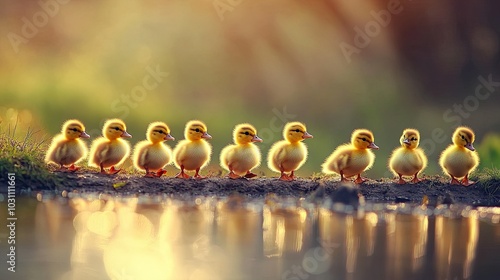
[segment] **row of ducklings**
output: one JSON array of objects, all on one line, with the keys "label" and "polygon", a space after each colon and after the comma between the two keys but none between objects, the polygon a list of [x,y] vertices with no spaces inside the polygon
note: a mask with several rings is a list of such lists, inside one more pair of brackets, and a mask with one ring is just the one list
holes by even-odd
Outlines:
[{"label": "row of ducklings", "polygon": [[[147,139],[136,144],[133,151],[133,165],[137,170],[145,171],[147,177],[160,177],[166,172],[163,168],[173,162],[180,171],[175,177],[182,178],[191,178],[185,171],[195,171],[194,178],[203,178],[199,173],[210,161],[212,146],[205,140],[213,138],[207,133],[207,127],[202,121],[194,120],[186,124],[184,135],[185,139],[179,142],[173,150],[163,142],[169,140],[176,140],[171,136],[169,127],[164,122],[154,122],[149,125],[146,135]],[[322,165],[322,171],[327,174],[339,174],[342,182],[356,175],[354,182],[361,183],[367,179],[361,177],[361,173],[371,168],[376,157],[371,150],[380,148],[374,143],[374,134],[366,129],[357,129],[352,133],[351,142],[338,146]],[[250,124],[246,123],[237,125],[233,132],[234,143],[223,148],[220,155],[220,165],[229,172],[228,177],[233,179],[256,177],[251,171],[260,165],[261,159],[260,149],[253,143],[263,141],[257,134],[257,130]],[[273,144],[268,154],[268,166],[272,171],[280,173],[280,180],[290,181],[295,179],[294,172],[304,164],[307,158],[308,151],[306,146],[302,141],[313,136],[307,132],[306,126],[299,122],[292,122],[285,125],[283,132],[284,139]],[[102,132],[103,136],[93,141],[88,162],[89,166],[100,168],[101,173],[116,174],[121,170],[114,167],[122,164],[130,154],[130,143],[121,139],[132,137],[126,130],[126,124],[121,119],[111,119],[105,123]],[[453,144],[446,148],[441,155],[439,163],[445,173],[451,177],[451,184],[469,185],[474,183],[468,179],[469,174],[478,166],[479,158],[473,146],[475,136],[472,130],[466,127],[458,127],[452,137]],[[75,171],[79,169],[74,165],[86,157],[88,149],[80,138],[89,138],[82,123],[77,120],[69,120],[64,123],[61,133],[54,137],[45,157],[45,162],[58,164],[62,170]],[[395,149],[389,160],[389,169],[399,178],[397,182],[401,184],[407,183],[402,176],[412,176],[411,182],[416,183],[421,180],[417,177],[427,165],[427,158],[423,150],[418,147],[420,136],[416,129],[405,129],[400,139],[401,147]]]}]

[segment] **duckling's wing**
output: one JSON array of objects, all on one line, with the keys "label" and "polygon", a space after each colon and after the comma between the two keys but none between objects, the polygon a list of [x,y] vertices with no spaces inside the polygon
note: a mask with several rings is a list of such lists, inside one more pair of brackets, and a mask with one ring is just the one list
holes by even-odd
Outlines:
[{"label": "duckling's wing", "polygon": [[137,143],[134,149],[134,154],[133,158],[134,160],[134,164],[137,169],[143,169],[144,165],[148,162],[150,156],[148,155],[150,154],[149,150],[147,146],[149,142],[147,141],[142,141],[138,143]]},{"label": "duckling's wing", "polygon": [[346,145],[339,146],[332,156],[333,160],[332,164],[335,170],[341,171],[350,165],[352,160],[352,151],[349,144],[344,144]]}]

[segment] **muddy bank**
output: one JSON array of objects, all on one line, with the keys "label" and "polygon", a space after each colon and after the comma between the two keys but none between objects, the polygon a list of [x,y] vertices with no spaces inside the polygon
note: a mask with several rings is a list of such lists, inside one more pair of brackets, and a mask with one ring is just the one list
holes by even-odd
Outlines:
[{"label": "muddy bank", "polygon": [[[190,179],[186,180],[168,177],[156,178],[146,178],[135,175],[120,174],[113,176],[84,172],[75,173],[65,173],[55,172],[54,176],[61,181],[57,186],[45,186],[41,184],[29,186],[32,191],[52,190],[58,192],[65,190],[69,192],[94,192],[128,196],[137,194],[168,195],[175,197],[206,196],[226,196],[238,193],[249,198],[261,198],[271,193],[282,196],[304,197],[308,199],[316,199],[328,196],[334,196],[341,185],[337,179],[301,179],[291,182],[280,181],[275,178],[240,179],[234,180],[226,178],[215,177],[198,180]],[[367,202],[411,202],[420,203],[426,195],[430,204],[443,203],[458,203],[476,206],[500,206],[500,181],[490,181],[486,184],[477,184],[468,187],[449,185],[446,178],[436,176],[428,178],[420,183],[399,185],[388,179],[378,180],[371,180],[360,185],[358,190]]]}]

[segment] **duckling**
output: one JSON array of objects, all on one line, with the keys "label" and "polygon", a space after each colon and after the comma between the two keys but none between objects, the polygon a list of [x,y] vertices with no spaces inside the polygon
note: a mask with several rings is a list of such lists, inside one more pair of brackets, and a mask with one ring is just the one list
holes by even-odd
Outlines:
[{"label": "duckling", "polygon": [[374,137],[372,132],[366,129],[358,129],[353,131],[351,138],[351,143],[348,143],[338,146],[330,156],[325,161],[322,166],[322,171],[327,174],[338,173],[341,177],[341,182],[347,182],[347,178],[357,175],[357,177],[354,182],[358,184],[362,183],[367,180],[361,177],[361,173],[371,168],[375,159],[375,154],[369,149],[380,149],[374,142]]},{"label": "duckling", "polygon": [[[114,166],[122,164],[130,154],[130,143],[121,139],[122,138],[131,138],[132,136],[127,132],[125,123],[119,119],[111,119],[106,121],[103,127],[102,133],[104,137],[100,137],[93,142],[91,147],[89,161],[89,166],[100,167],[100,172],[104,174],[117,174],[121,169],[116,170]],[[104,169],[110,166],[109,173]]]},{"label": "duckling", "polygon": [[[295,180],[294,171],[300,168],[305,162],[308,155],[308,151],[306,145],[300,141],[314,137],[307,132],[306,126],[299,122],[290,122],[285,125],[283,132],[284,139],[273,144],[268,154],[268,166],[272,171],[281,173],[280,180],[287,181]],[[290,175],[287,175],[286,172],[290,172]]]},{"label": "duckling", "polygon": [[207,127],[203,122],[196,120],[191,120],[186,125],[184,134],[186,139],[180,141],[175,148],[173,152],[175,166],[181,170],[175,177],[187,179],[191,177],[185,173],[185,169],[190,171],[195,170],[194,178],[200,179],[205,178],[199,175],[199,171],[209,163],[212,150],[211,144],[204,140],[213,138],[207,132]]},{"label": "duckling", "polygon": [[146,135],[147,139],[139,142],[134,146],[133,161],[134,167],[138,170],[146,170],[146,177],[161,177],[167,171],[162,168],[172,162],[172,151],[170,147],[163,143],[163,141],[174,140],[176,139],[171,136],[169,127],[164,122],[153,122],[148,127]]},{"label": "duckling", "polygon": [[255,127],[247,123],[236,125],[233,134],[234,145],[229,145],[222,149],[220,156],[220,165],[225,169],[229,171],[228,177],[233,179],[242,178],[240,177],[250,178],[258,176],[250,171],[251,170],[259,166],[261,161],[261,154],[259,148],[253,143],[263,141],[257,134]]},{"label": "duckling", "polygon": [[[46,163],[52,163],[59,164],[61,170],[67,169],[72,172],[76,171],[80,168],[74,165],[79,162],[87,156],[88,149],[85,143],[79,138],[91,138],[85,131],[84,125],[78,120],[73,119],[65,122],[62,127],[61,133],[57,135],[53,138],[50,146],[46,153],[45,160]],[[69,168],[65,167],[70,164]]]},{"label": "duckling", "polygon": [[417,183],[421,181],[418,177],[418,175],[427,165],[427,158],[424,152],[421,148],[418,148],[420,136],[419,131],[414,129],[405,129],[400,139],[401,146],[393,151],[388,164],[389,168],[394,175],[399,176],[398,184],[404,184],[407,182],[401,177],[404,175],[409,176],[413,176],[412,183]]},{"label": "duckling", "polygon": [[[450,176],[451,178],[450,184],[455,185],[461,184],[467,186],[474,184],[474,182],[468,179],[469,174],[475,170],[479,163],[479,157],[473,145],[475,138],[474,132],[469,127],[458,127],[453,134],[452,139],[453,144],[447,147],[442,153],[439,160],[439,163],[444,173]],[[460,178],[463,180],[458,181]]]}]

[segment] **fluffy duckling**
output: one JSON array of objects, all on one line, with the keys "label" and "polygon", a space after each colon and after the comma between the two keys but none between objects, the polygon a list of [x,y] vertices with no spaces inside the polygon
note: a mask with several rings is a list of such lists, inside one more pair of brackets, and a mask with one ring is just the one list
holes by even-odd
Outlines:
[{"label": "fluffy duckling", "polygon": [[393,151],[389,161],[389,168],[394,175],[399,177],[398,184],[405,184],[406,182],[402,177],[403,175],[408,176],[413,176],[412,183],[417,183],[421,181],[418,177],[418,175],[427,165],[427,158],[424,152],[421,148],[418,148],[420,136],[419,131],[414,129],[405,129],[400,139],[401,146]]},{"label": "fluffy duckling", "polygon": [[357,177],[354,182],[359,184],[367,180],[361,177],[361,173],[371,168],[375,159],[375,154],[369,149],[380,149],[374,142],[374,137],[372,132],[366,129],[356,129],[352,134],[351,139],[351,143],[347,143],[339,146],[325,161],[322,166],[322,171],[327,174],[338,173],[341,177],[341,182],[346,182],[348,178],[357,175]]},{"label": "fluffy duckling", "polygon": [[[114,166],[122,164],[130,154],[130,143],[120,138],[128,138],[132,137],[126,130],[126,125],[121,119],[112,119],[105,122],[102,132],[103,136],[95,140],[92,144],[90,152],[89,166],[98,167],[100,168],[100,172],[104,174],[117,174],[121,169],[116,170]],[[106,168],[110,166],[109,173],[103,168]]]},{"label": "fluffy duckling", "polygon": [[146,135],[147,139],[136,144],[134,148],[133,159],[134,167],[138,170],[146,170],[146,177],[160,177],[167,171],[162,168],[166,165],[170,164],[172,161],[172,151],[170,147],[163,143],[164,141],[175,140],[175,138],[171,136],[169,127],[164,122],[153,122],[148,127]]},{"label": "fluffy duckling", "polygon": [[187,122],[184,134],[186,138],[178,143],[173,152],[175,166],[181,170],[176,176],[178,178],[190,178],[190,176],[185,173],[185,169],[190,171],[195,170],[195,174],[194,177],[198,179],[205,178],[199,175],[199,171],[206,166],[209,162],[212,150],[211,144],[204,140],[213,138],[207,133],[207,127],[203,122],[196,120]]},{"label": "fluffy duckling", "polygon": [[60,165],[60,170],[64,170],[69,165],[68,170],[74,172],[80,168],[74,165],[83,159],[87,156],[88,150],[86,144],[79,138],[91,138],[85,131],[85,127],[80,121],[72,119],[65,122],[62,127],[61,133],[57,135],[53,138],[50,146],[46,153],[45,160],[46,163],[54,163]]},{"label": "fluffy duckling", "polygon": [[220,156],[220,165],[225,169],[229,171],[228,177],[234,179],[243,177],[250,178],[257,176],[257,175],[249,171],[260,165],[261,159],[261,154],[259,149],[253,142],[262,142],[261,138],[257,136],[257,131],[254,126],[247,123],[244,124],[240,124],[235,127],[233,134],[234,145],[229,145],[222,149]]},{"label": "fluffy duckling", "polygon": [[[447,147],[442,153],[439,160],[439,163],[444,173],[450,176],[451,178],[450,184],[456,185],[461,184],[465,186],[468,186],[475,183],[468,179],[469,174],[475,170],[479,163],[479,157],[473,146],[473,143],[475,139],[475,134],[469,127],[458,127],[453,134],[452,139],[453,144]],[[458,181],[460,178],[463,180]]]},{"label": "fluffy duckling", "polygon": [[[308,138],[313,138],[313,136],[307,132],[306,126],[299,122],[290,122],[285,125],[283,132],[284,139],[273,144],[268,154],[268,166],[272,171],[281,173],[280,180],[288,181],[295,180],[294,171],[300,168],[305,162],[307,158],[308,152],[306,145],[302,141]],[[290,172],[290,175],[287,175],[286,172]]]}]

